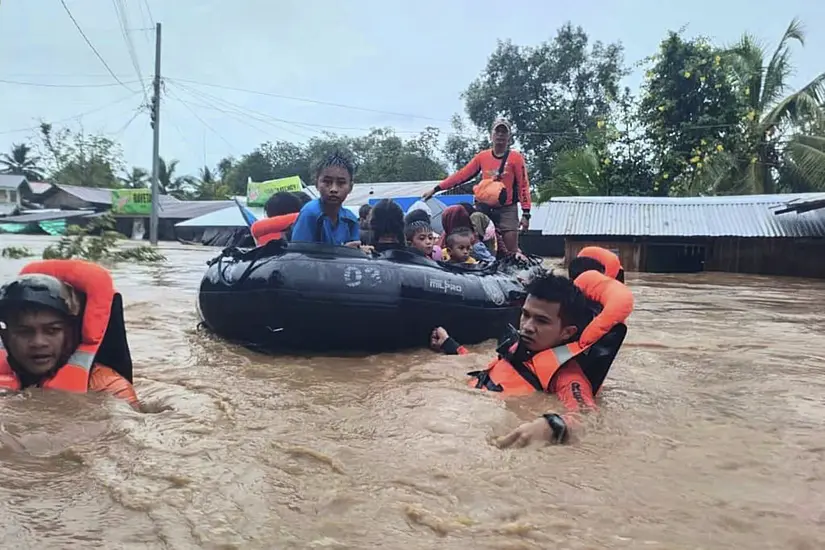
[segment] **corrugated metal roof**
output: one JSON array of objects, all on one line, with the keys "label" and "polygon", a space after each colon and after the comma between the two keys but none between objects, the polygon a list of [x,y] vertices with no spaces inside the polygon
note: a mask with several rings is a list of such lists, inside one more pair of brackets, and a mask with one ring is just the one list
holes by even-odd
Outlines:
[{"label": "corrugated metal roof", "polygon": [[22,183],[26,181],[26,177],[19,175],[0,175],[0,189],[17,190]]},{"label": "corrugated metal roof", "polygon": [[29,182],[29,187],[31,188],[33,195],[39,195],[44,193],[48,191],[52,188],[52,184],[47,182]]},{"label": "corrugated metal roof", "polygon": [[222,200],[210,201],[180,201],[176,200],[165,203],[161,202],[159,210],[159,218],[164,219],[180,219],[187,220],[227,208],[234,205],[233,201]]},{"label": "corrugated metal roof", "polygon": [[96,214],[94,211],[86,210],[70,211],[65,211],[34,212],[3,218],[0,221],[3,223],[34,223],[51,220],[55,220],[93,216]]},{"label": "corrugated metal roof", "polygon": [[653,197],[557,197],[541,206],[547,208],[541,234],[558,236],[575,235],[655,236],[666,237],[719,237],[723,236],[744,237],[825,237],[825,214],[817,213],[775,215],[775,209],[794,199],[801,200],[821,197],[821,194],[808,193],[792,195],[755,195],[693,198]]},{"label": "corrugated metal roof", "polygon": [[[97,188],[56,184],[52,184],[52,189],[61,190],[81,200],[92,204],[105,205],[112,205],[112,189],[106,188]],[[160,194],[159,197],[159,202],[161,206],[167,204],[183,202],[173,196]]]},{"label": "corrugated metal roof", "polygon": [[362,205],[367,204],[370,199],[379,198],[377,199],[403,197],[420,196],[426,191],[434,188],[440,181],[419,181],[417,182],[395,182],[373,183],[358,183],[353,186],[353,189],[344,204],[345,206],[358,208]]}]

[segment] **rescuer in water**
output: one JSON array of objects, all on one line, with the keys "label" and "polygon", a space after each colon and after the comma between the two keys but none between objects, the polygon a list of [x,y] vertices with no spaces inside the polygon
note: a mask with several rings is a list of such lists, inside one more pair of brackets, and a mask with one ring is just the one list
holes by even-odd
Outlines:
[{"label": "rescuer in water", "polygon": [[[496,441],[500,447],[523,446],[535,441],[566,442],[569,438],[570,430],[578,424],[578,412],[597,409],[595,397],[626,334],[625,319],[633,309],[633,296],[625,286],[597,271],[590,269],[576,276],[576,283],[567,278],[546,272],[528,284],[528,294],[522,309],[519,330],[504,341],[497,349],[498,357],[484,370],[470,373],[472,387],[509,395],[525,395],[538,391],[556,395],[567,410],[564,414],[548,413],[533,421],[524,424]],[[431,335],[431,347],[448,354],[466,354],[468,350],[452,339],[444,328],[438,326]],[[618,284],[621,289],[605,282]]]},{"label": "rescuer in water", "polygon": [[0,388],[13,391],[34,387],[80,393],[91,391],[108,393],[125,400],[139,410],[139,402],[131,383],[132,364],[126,340],[121,299],[114,289],[112,279],[108,271],[96,264],[77,260],[48,260],[34,262],[25,267],[18,278],[0,287],[0,337],[4,346],[0,351]]}]

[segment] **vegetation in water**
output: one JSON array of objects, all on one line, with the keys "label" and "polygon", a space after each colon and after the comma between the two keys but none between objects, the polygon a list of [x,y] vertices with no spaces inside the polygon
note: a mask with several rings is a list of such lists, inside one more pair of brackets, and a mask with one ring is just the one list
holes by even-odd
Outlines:
[{"label": "vegetation in water", "polygon": [[34,256],[34,254],[31,250],[26,247],[21,247],[9,246],[11,247],[6,247],[0,250],[0,257],[11,259],[19,259],[26,258]]},{"label": "vegetation in water", "polygon": [[126,261],[141,263],[151,263],[162,262],[166,260],[165,256],[153,247],[144,245],[120,249],[119,243],[124,237],[114,229],[116,220],[108,213],[94,219],[85,227],[70,225],[67,229],[67,234],[61,238],[59,242],[46,248],[43,253],[43,259],[64,259],[77,258],[100,263],[116,263]]}]

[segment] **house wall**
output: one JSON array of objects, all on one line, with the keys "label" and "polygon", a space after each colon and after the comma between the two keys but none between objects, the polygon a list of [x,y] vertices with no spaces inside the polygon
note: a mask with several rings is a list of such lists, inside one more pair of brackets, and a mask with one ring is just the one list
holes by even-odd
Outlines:
[{"label": "house wall", "polygon": [[10,205],[20,206],[21,197],[20,196],[19,190],[11,189],[4,189],[0,189],[0,204],[12,204]]},{"label": "house wall", "polygon": [[588,246],[598,246],[610,250],[619,256],[622,265],[627,272],[635,271],[639,271],[643,261],[643,252],[641,243],[629,241],[613,241],[593,239],[594,240],[578,240],[574,238],[565,238],[565,266],[567,266],[570,260],[576,257],[581,249]]},{"label": "house wall", "polygon": [[686,249],[704,249],[704,271],[818,278],[825,278],[825,238],[711,238],[647,239],[634,242],[631,237],[623,241],[597,238],[584,239],[569,236],[565,241],[565,266],[584,246],[599,246],[611,250],[619,256],[626,271],[647,271],[654,262],[650,257],[655,247],[663,245],[678,246]]},{"label": "house wall", "polygon": [[59,189],[43,201],[43,206],[47,208],[73,210],[88,209],[93,208],[94,205],[78,198]]},{"label": "house wall", "polygon": [[819,278],[825,278],[825,238],[776,238],[772,239],[754,238],[720,238],[712,241],[704,269],[711,271]]}]

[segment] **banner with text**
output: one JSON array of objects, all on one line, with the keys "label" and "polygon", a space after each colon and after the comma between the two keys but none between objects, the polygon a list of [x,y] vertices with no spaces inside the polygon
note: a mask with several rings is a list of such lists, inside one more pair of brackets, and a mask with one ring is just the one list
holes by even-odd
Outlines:
[{"label": "banner with text", "polygon": [[150,216],[151,212],[151,207],[152,199],[150,189],[118,189],[112,191],[112,211],[114,214]]},{"label": "banner with text", "polygon": [[248,179],[247,196],[247,206],[264,206],[267,200],[274,194],[278,192],[300,192],[304,187],[302,180],[297,175],[285,178],[277,179],[261,182],[254,182]]}]

